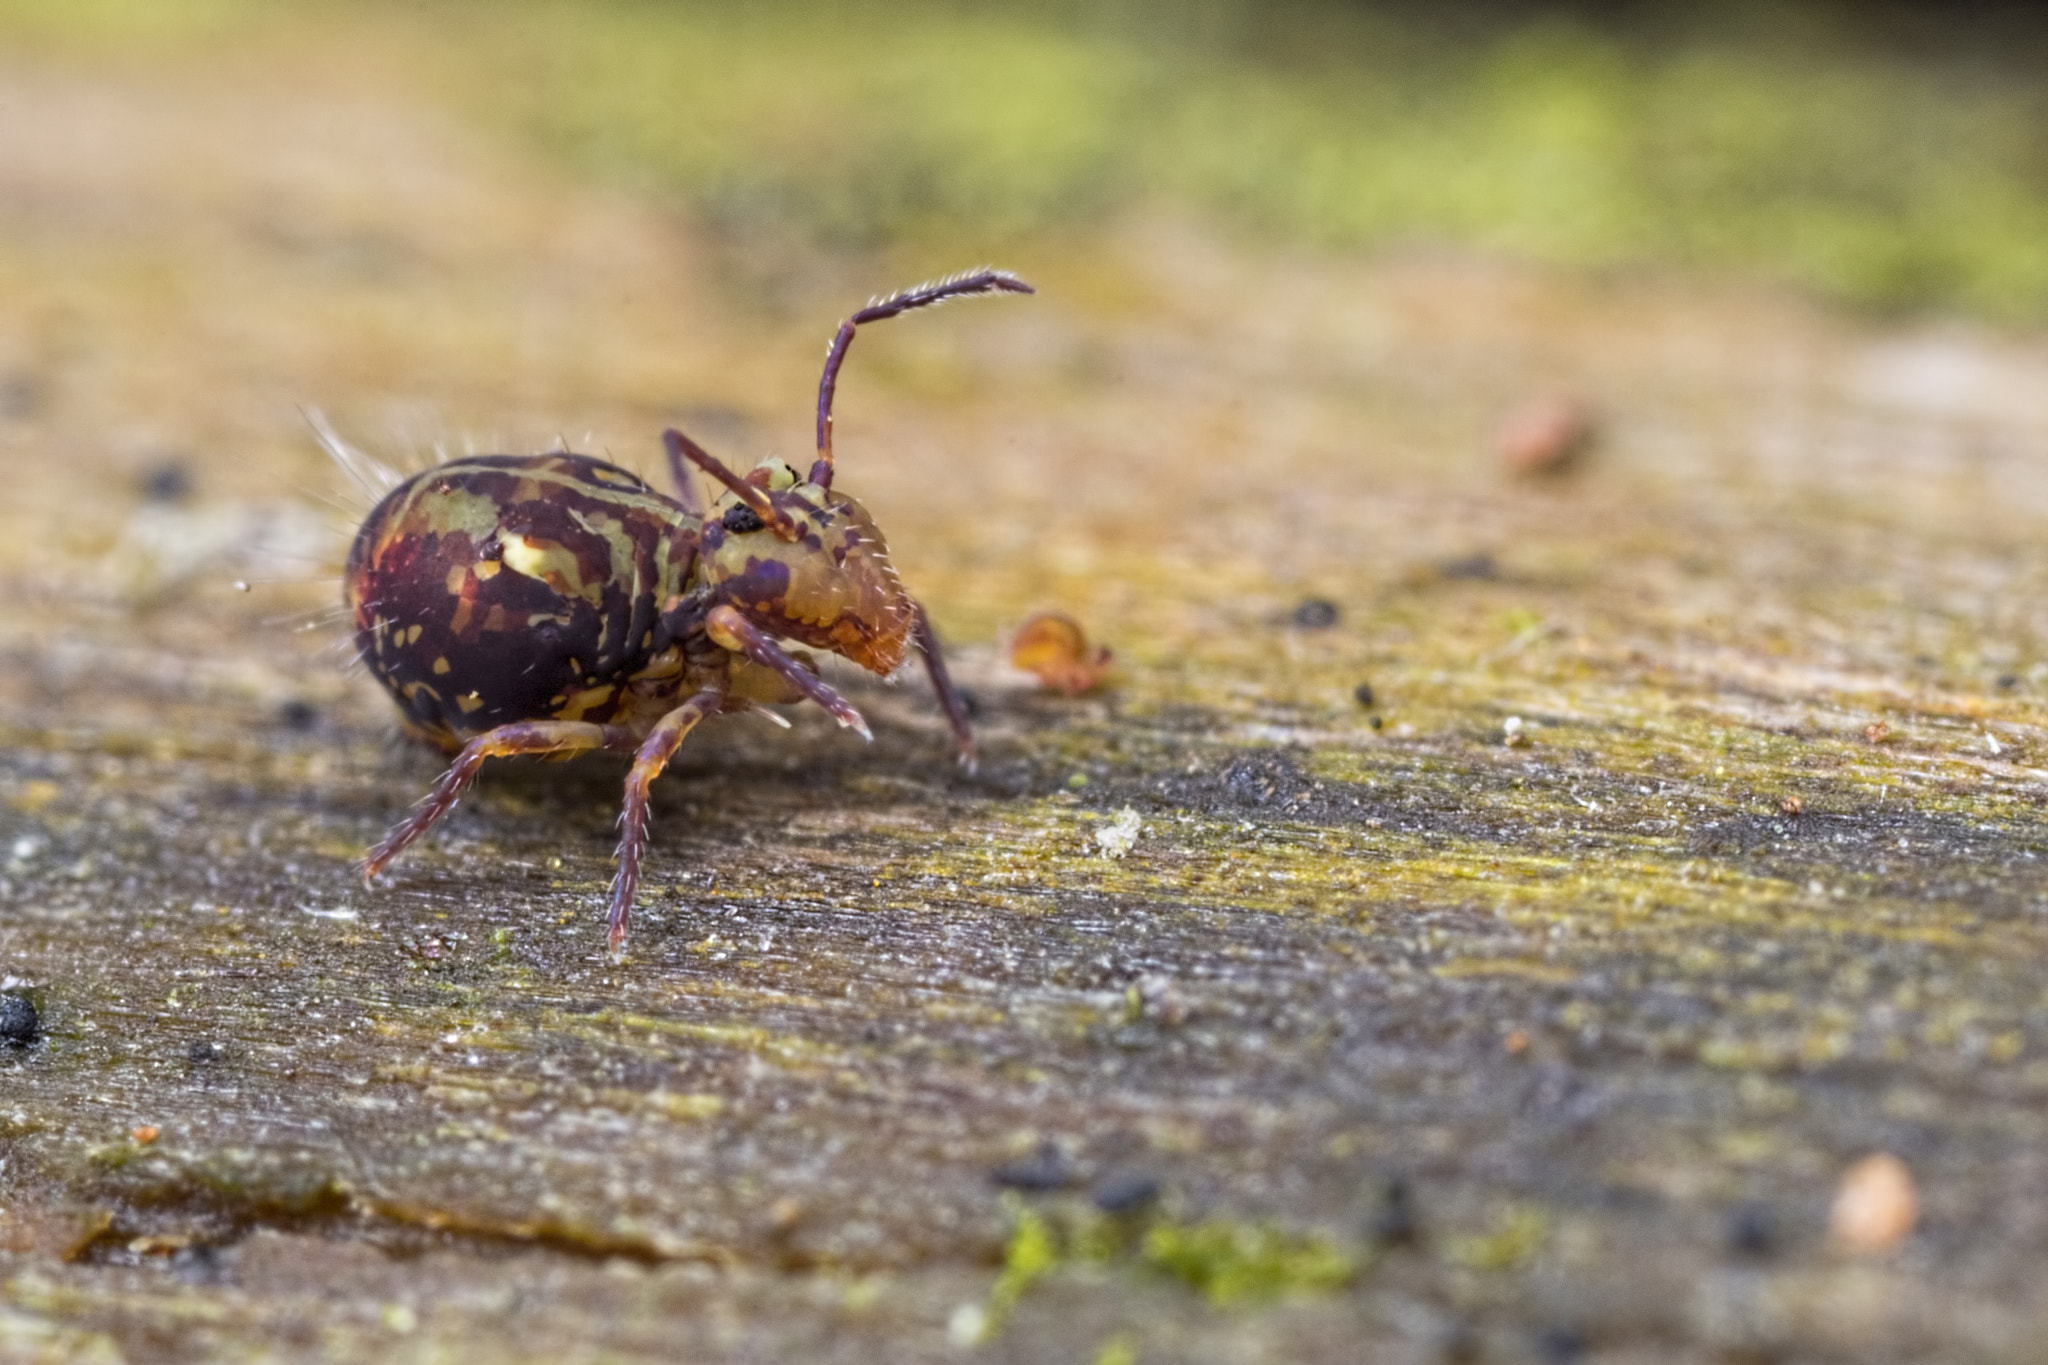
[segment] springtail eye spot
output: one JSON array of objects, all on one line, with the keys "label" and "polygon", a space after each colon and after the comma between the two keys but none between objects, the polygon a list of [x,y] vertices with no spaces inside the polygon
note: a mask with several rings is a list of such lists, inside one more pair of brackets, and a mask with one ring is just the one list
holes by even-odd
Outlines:
[{"label": "springtail eye spot", "polygon": [[734,534],[744,534],[760,530],[766,525],[763,519],[751,508],[743,504],[736,504],[723,515],[722,523],[727,531]]}]

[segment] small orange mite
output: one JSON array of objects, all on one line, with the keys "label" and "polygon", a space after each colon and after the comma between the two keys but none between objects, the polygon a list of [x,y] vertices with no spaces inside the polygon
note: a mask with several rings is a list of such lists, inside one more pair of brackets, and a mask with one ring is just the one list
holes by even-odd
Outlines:
[{"label": "small orange mite", "polygon": [[131,1129],[131,1138],[137,1145],[147,1145],[153,1143],[159,1137],[160,1131],[156,1125],[141,1125]]},{"label": "small orange mite", "polygon": [[1009,657],[1014,668],[1036,675],[1043,686],[1060,690],[1071,696],[1079,696],[1102,682],[1113,656],[1108,647],[1089,645],[1082,627],[1070,617],[1055,613],[1044,613],[1028,619],[1013,638]]}]

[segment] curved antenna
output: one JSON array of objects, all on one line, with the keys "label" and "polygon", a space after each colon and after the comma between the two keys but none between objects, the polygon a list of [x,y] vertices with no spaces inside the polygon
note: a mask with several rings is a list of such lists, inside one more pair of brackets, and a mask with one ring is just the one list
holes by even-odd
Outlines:
[{"label": "curved antenna", "polygon": [[674,466],[680,468],[679,459],[686,458],[733,493],[784,541],[795,542],[800,533],[793,520],[769,498],[765,490],[743,479],[677,429],[671,428],[662,432],[664,445]]},{"label": "curved antenna", "polygon": [[809,482],[821,488],[830,488],[834,469],[832,441],[833,405],[838,373],[858,325],[888,319],[902,313],[960,297],[999,292],[1033,294],[1034,288],[1011,273],[987,267],[912,287],[887,298],[872,302],[843,321],[830,345],[820,385],[817,418],[817,458],[809,474]]}]

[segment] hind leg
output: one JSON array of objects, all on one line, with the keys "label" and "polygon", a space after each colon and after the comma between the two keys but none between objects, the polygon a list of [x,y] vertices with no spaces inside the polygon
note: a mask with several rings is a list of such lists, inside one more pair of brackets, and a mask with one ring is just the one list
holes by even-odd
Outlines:
[{"label": "hind leg", "polygon": [[631,731],[592,723],[543,721],[506,724],[468,741],[428,794],[364,858],[361,869],[366,883],[455,806],[488,758],[524,754],[550,754],[569,755],[605,747],[625,747],[631,744]]},{"label": "hind leg", "polygon": [[608,917],[608,943],[614,956],[622,950],[639,878],[647,831],[649,791],[653,779],[662,772],[698,721],[723,709],[725,694],[718,689],[706,689],[662,717],[638,748],[626,782],[621,819],[622,831]]},{"label": "hind leg", "polygon": [[662,434],[672,483],[676,491],[677,500],[693,515],[702,518],[705,514],[705,504],[697,483],[690,475],[685,460],[685,448],[693,449],[706,460],[711,458],[687,436],[678,430],[670,429]]}]

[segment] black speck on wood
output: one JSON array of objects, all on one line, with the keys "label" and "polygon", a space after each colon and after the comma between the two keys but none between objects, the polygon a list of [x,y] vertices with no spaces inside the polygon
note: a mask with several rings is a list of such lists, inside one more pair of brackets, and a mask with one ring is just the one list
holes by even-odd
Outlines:
[{"label": "black speck on wood", "polygon": [[19,1047],[33,1044],[41,1035],[41,1020],[35,1005],[23,995],[0,995],[0,1044]]}]

